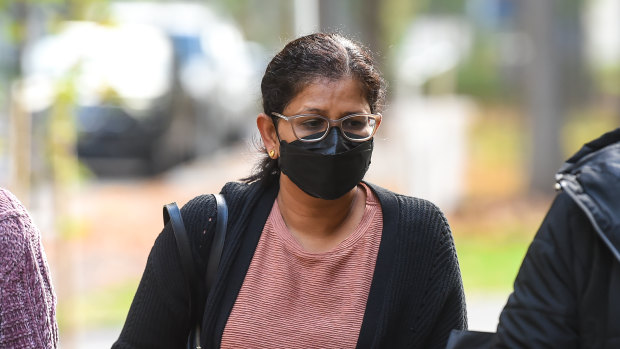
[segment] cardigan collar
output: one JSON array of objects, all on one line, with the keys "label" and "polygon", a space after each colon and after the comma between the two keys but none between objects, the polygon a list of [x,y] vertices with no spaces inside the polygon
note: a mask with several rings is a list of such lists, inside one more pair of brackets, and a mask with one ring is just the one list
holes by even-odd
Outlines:
[{"label": "cardigan collar", "polygon": [[[278,185],[265,186],[260,183],[249,184],[229,183],[223,188],[222,193],[229,203],[230,215],[232,224],[228,227],[227,238],[222,257],[222,264],[229,267],[221,271],[220,278],[226,282],[217,282],[205,310],[206,314],[219,314],[216,319],[206,319],[209,331],[202,331],[203,341],[214,347],[219,347],[225,326],[250,264],[264,226],[279,189]],[[398,233],[399,204],[395,194],[374,184],[365,182],[378,197],[383,213],[383,231],[373,278],[356,348],[369,348],[382,340],[378,337],[382,319],[381,314],[385,313],[385,295],[392,279],[391,273],[394,255],[393,251],[398,240],[390,236]],[[212,329],[217,336],[208,336]]]}]

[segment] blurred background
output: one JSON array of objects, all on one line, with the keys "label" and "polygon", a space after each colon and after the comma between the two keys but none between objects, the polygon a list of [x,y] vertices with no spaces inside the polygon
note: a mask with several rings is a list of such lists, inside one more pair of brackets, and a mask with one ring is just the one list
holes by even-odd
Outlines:
[{"label": "blurred background", "polygon": [[467,297],[470,329],[493,331],[526,250],[553,198],[554,174],[563,161],[584,143],[620,125],[620,0],[446,0],[239,0],[124,2],[104,0],[1,0],[0,5],[0,185],[13,191],[31,212],[42,234],[58,299],[61,348],[108,348],[118,336],[152,245],[162,226],[162,205],[174,201],[182,205],[197,194],[218,192],[224,183],[247,176],[257,158],[255,118],[260,111],[260,80],[269,59],[294,37],[319,30],[341,32],[368,45],[389,82],[388,104],[376,140],[372,166],[365,179],[395,191],[432,200],[445,212],[453,230]]}]

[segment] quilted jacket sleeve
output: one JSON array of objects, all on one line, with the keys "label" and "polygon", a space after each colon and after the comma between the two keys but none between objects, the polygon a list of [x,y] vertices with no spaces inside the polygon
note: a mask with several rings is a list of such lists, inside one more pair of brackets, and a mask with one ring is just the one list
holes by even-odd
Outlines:
[{"label": "quilted jacket sleeve", "polygon": [[582,252],[588,250],[587,245],[592,243],[582,239],[595,236],[585,215],[566,194],[560,194],[555,200],[550,209],[528,250],[514,284],[514,290],[501,314],[497,331],[500,343],[498,347],[515,348],[550,347],[565,348],[579,348],[578,325],[578,309],[579,277],[584,275]]}]

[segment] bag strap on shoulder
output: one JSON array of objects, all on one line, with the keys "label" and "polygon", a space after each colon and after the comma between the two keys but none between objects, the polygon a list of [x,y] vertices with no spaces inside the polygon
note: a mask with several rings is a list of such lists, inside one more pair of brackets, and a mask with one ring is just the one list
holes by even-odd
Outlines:
[{"label": "bag strap on shoulder", "polygon": [[[189,239],[181,214],[176,202],[164,205],[163,211],[164,225],[170,222],[175,236],[177,248],[179,253],[181,265],[187,282],[189,286],[190,295],[194,296],[193,292],[195,288],[194,286],[197,279],[197,273],[194,266]],[[190,297],[190,304],[192,299],[195,297]]]},{"label": "bag strap on shoulder", "polygon": [[214,194],[217,205],[217,216],[215,234],[211,247],[211,249],[207,266],[207,272],[206,279],[207,291],[208,293],[215,281],[215,279],[218,270],[223,249],[226,233],[228,217],[228,209],[224,197],[220,194]]},{"label": "bag strap on shoulder", "polygon": [[[163,211],[164,225],[170,222],[174,233],[180,258],[181,265],[188,285],[189,293],[189,306],[191,321],[194,327],[190,334],[188,343],[188,347],[195,348],[200,348],[200,324],[201,322],[199,309],[204,306],[206,299],[200,299],[199,295],[200,291],[198,284],[199,279],[194,265],[189,238],[179,209],[176,202],[164,205]],[[212,243],[206,270],[206,295],[208,295],[209,291],[214,283],[218,271],[226,235],[228,216],[228,209],[224,197],[220,194],[214,194],[217,207],[217,214],[215,232]]]}]

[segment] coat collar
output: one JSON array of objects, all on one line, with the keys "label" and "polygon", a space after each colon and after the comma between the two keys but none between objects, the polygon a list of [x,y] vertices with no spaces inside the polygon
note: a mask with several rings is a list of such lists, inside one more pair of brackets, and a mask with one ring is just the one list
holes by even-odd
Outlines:
[{"label": "coat collar", "polygon": [[567,193],[581,208],[588,217],[598,234],[620,262],[620,128],[603,135],[599,138],[586,144],[562,166],[556,175],[557,187]]}]

